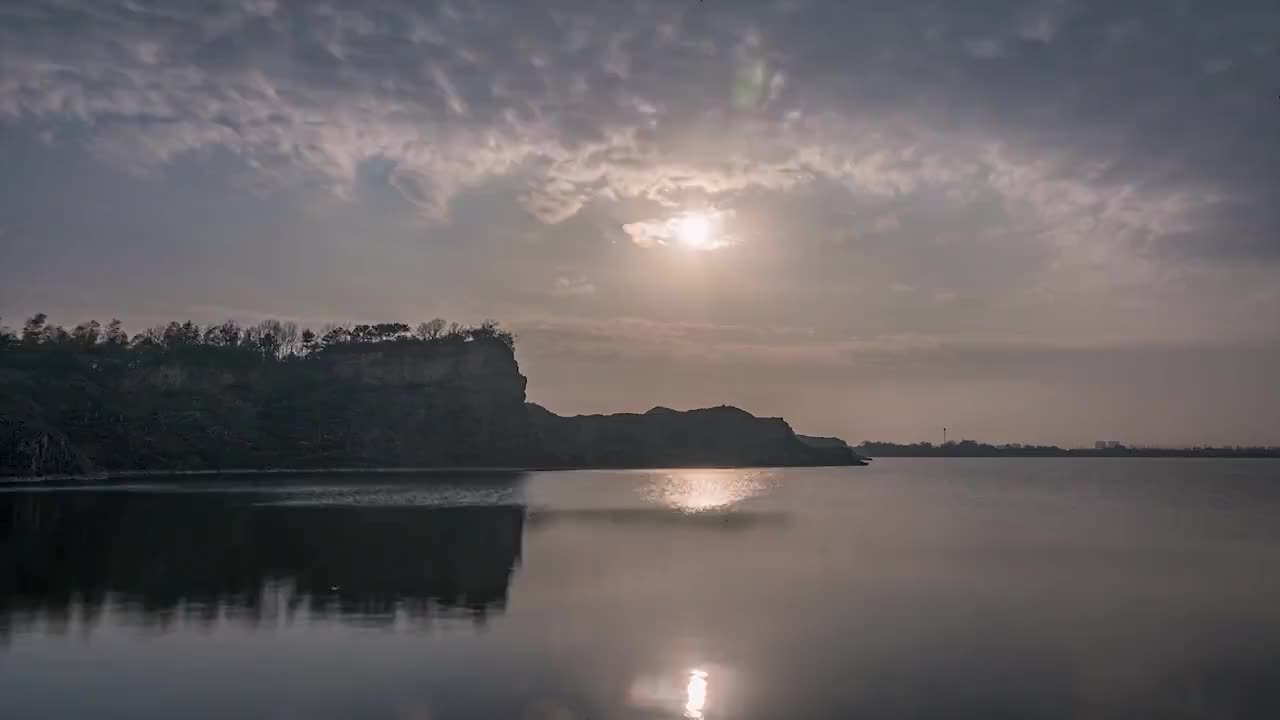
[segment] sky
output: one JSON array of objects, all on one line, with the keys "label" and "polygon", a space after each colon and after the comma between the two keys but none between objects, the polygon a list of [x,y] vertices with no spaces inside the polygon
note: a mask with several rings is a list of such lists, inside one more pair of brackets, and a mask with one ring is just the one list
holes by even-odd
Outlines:
[{"label": "sky", "polygon": [[969,438],[999,442],[1280,443],[1280,2],[1260,1],[623,0],[575,1],[6,0],[0,7],[0,316],[12,327],[37,310],[64,324],[119,316],[132,331],[166,320],[289,319],[302,323],[496,319],[516,332],[530,399],[564,415],[733,404],[759,415],[786,417],[798,432],[893,441]]}]

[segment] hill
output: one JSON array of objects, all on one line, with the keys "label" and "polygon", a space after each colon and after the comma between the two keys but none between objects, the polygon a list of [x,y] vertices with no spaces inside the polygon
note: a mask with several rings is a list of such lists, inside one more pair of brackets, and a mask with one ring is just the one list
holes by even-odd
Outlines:
[{"label": "hill", "polygon": [[526,378],[521,374],[514,354],[514,337],[490,322],[471,329],[434,320],[414,330],[398,323],[331,328],[322,335],[271,321],[246,329],[231,323],[206,327],[175,323],[129,337],[117,325],[82,324],[71,331],[49,327],[36,315],[18,335],[0,332],[0,475],[90,474],[104,472],[300,468],[423,467],[616,467],[858,464],[849,447],[807,445],[780,418],[756,418],[737,408],[723,407],[682,412],[657,407],[648,413],[562,418],[525,401]]}]

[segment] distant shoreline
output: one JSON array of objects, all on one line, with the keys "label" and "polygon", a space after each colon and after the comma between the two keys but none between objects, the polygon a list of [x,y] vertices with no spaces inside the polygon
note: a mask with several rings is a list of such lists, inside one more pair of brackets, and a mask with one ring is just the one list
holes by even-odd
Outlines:
[{"label": "distant shoreline", "polygon": [[1175,447],[1171,446],[1131,446],[1114,441],[1098,442],[1096,447],[1066,448],[1054,445],[1017,443],[997,444],[965,439],[936,445],[930,442],[902,443],[867,440],[854,447],[855,452],[866,457],[1055,457],[1082,458],[1157,458],[1280,459],[1280,447],[1264,445],[1207,445]]},{"label": "distant shoreline", "polygon": [[1080,459],[1092,458],[1113,459],[1262,459],[1280,460],[1280,450],[1251,452],[1247,451],[1198,450],[1133,450],[1125,452],[1089,450],[1062,450],[1055,452],[1031,452],[1012,450],[1005,452],[980,452],[912,451],[908,450],[887,452],[875,451],[862,447],[854,447],[855,452],[872,459],[901,457],[906,458],[1057,458]]}]

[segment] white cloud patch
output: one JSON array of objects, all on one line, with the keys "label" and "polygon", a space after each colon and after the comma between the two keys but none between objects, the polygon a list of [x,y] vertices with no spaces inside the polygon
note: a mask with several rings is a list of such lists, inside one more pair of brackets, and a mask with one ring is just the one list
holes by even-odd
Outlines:
[{"label": "white cloud patch", "polygon": [[645,249],[678,246],[697,251],[707,251],[718,250],[735,244],[736,240],[725,225],[732,212],[710,209],[680,212],[664,218],[650,219],[624,224],[622,229],[636,245]]},{"label": "white cloud patch", "polygon": [[556,297],[581,297],[594,295],[596,291],[596,286],[588,280],[586,276],[579,275],[577,276],[560,276],[555,279],[550,294]]}]

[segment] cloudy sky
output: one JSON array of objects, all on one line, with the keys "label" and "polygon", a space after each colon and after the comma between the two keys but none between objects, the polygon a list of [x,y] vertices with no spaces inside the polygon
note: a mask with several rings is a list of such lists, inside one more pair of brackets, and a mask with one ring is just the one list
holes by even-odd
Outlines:
[{"label": "cloudy sky", "polygon": [[798,431],[861,439],[933,440],[947,424],[953,437],[1080,444],[1103,438],[1155,443],[1280,442],[1280,3],[1261,1],[1004,0],[620,0],[292,2],[288,0],[6,0],[0,7],[0,313],[11,326],[38,309],[65,323],[119,315],[133,331],[165,319],[351,321],[496,318],[517,332],[531,399],[564,414],[730,404],[789,419]]}]

